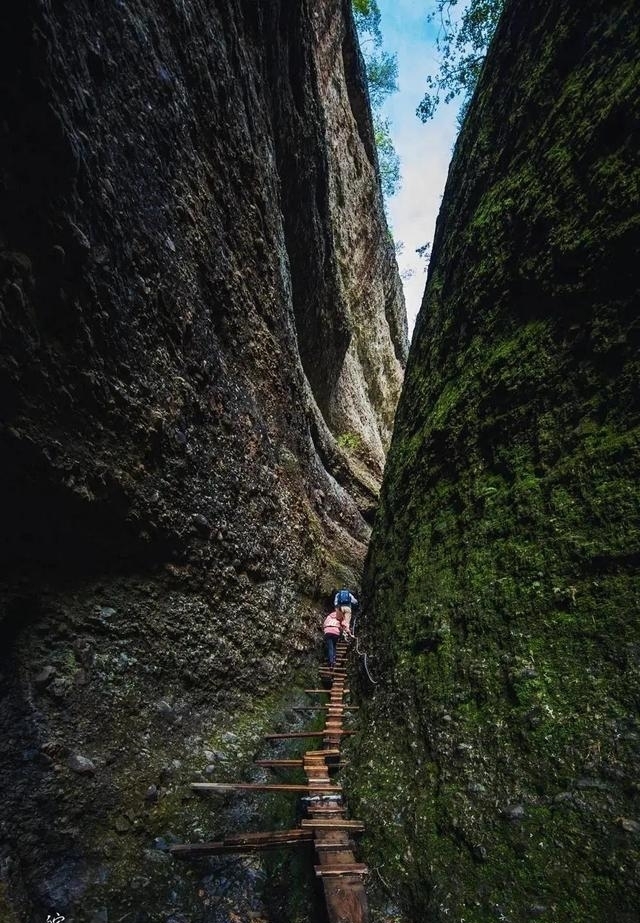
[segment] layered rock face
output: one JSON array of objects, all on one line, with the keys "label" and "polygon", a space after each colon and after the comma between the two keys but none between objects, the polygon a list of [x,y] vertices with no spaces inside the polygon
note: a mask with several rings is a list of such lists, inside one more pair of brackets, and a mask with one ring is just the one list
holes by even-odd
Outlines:
[{"label": "layered rock face", "polygon": [[630,2],[580,4],[564,0],[543,6],[508,1],[452,162],[436,234],[428,283],[407,369],[368,566],[370,644],[378,655],[370,668],[379,683],[363,722],[370,727],[354,772],[355,810],[369,823],[369,855],[410,920],[508,921],[636,921],[640,915],[638,870],[640,829],[638,692],[640,645],[638,622],[638,350],[639,136],[638,5]]},{"label": "layered rock face", "polygon": [[[92,918],[86,889],[114,874],[109,864],[131,832],[145,828],[134,807],[156,772],[202,740],[203,721],[219,725],[237,704],[270,688],[303,655],[317,632],[317,598],[339,582],[358,579],[407,351],[403,300],[382,207],[366,90],[349,3],[237,0],[14,2],[7,4],[0,57],[0,264],[3,619],[2,626],[3,739],[6,743],[3,871],[11,899],[29,919],[55,911]],[[139,839],[119,886],[126,890],[142,859]],[[116,811],[118,847],[103,846]]]}]

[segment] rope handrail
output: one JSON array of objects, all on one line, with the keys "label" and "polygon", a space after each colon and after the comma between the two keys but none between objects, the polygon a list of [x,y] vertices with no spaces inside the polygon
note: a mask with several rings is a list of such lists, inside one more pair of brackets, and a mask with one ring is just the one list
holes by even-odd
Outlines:
[{"label": "rope handrail", "polygon": [[354,618],[354,631],[351,632],[351,636],[355,641],[355,648],[356,654],[362,658],[365,671],[371,683],[377,686],[378,681],[374,680],[368,668],[368,654],[360,649],[359,635],[358,637],[355,633],[355,629],[357,618]]}]

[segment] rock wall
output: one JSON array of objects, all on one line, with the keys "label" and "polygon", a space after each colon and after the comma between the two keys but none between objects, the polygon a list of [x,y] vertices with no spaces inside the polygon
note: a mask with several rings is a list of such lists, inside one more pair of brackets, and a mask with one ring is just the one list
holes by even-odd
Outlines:
[{"label": "rock wall", "polygon": [[180,794],[194,767],[204,768],[220,728],[233,735],[235,711],[275,685],[304,658],[317,633],[318,599],[338,582],[358,580],[407,351],[403,300],[383,212],[363,73],[349,3],[240,0],[80,0],[75,3],[10,0],[0,41],[0,386],[2,605],[3,838],[0,909],[28,921],[58,912],[74,920],[93,919],[94,912],[164,920],[163,905],[187,878],[160,887],[144,849],[163,825],[179,823]]},{"label": "rock wall", "polygon": [[638,869],[640,824],[638,692],[640,643],[637,614],[639,545],[638,284],[639,8],[627,0],[584,4],[563,0],[544,5],[508,0],[454,155],[436,231],[430,273],[410,357],[367,568],[371,672],[379,682],[362,720],[370,729],[356,758],[349,804],[368,823],[368,857],[409,920],[508,921],[634,922],[640,918]]}]

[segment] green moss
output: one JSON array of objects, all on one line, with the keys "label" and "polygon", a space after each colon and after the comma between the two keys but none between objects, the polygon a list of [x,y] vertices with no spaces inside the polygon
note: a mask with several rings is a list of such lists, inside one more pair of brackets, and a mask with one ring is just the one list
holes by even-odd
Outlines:
[{"label": "green moss", "polygon": [[362,440],[359,434],[351,432],[346,432],[336,437],[336,443],[340,448],[349,453],[357,452],[362,446]]},{"label": "green moss", "polygon": [[635,920],[640,912],[637,872],[640,843],[620,819],[637,819],[640,727],[637,720],[640,636],[638,626],[640,532],[639,334],[634,283],[639,177],[630,113],[638,109],[638,21],[629,2],[578,10],[563,2],[543,16],[521,3],[508,3],[501,47],[499,34],[453,160],[437,234],[425,304],[414,339],[368,563],[369,627],[379,685],[361,718],[370,732],[355,753],[349,800],[369,824],[365,847],[410,919],[592,921]]}]

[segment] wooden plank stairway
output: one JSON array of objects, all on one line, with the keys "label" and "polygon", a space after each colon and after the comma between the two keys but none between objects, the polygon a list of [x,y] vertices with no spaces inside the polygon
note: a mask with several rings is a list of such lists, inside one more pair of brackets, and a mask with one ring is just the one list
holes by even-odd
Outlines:
[{"label": "wooden plank stairway", "polygon": [[329,701],[319,709],[326,714],[324,727],[320,731],[271,734],[264,738],[268,741],[294,738],[322,738],[322,749],[309,749],[298,759],[262,759],[255,762],[262,767],[289,768],[302,768],[307,778],[305,785],[241,783],[191,783],[194,791],[221,793],[235,791],[304,793],[308,817],[303,818],[298,828],[270,832],[238,834],[217,842],[176,845],[171,847],[172,855],[179,857],[241,853],[313,842],[316,854],[315,874],[321,880],[326,902],[329,923],[368,923],[368,910],[363,878],[368,871],[366,866],[356,861],[352,836],[365,830],[362,822],[346,818],[346,807],[341,796],[342,786],[331,782],[330,771],[340,767],[340,741],[346,736],[356,732],[343,729],[343,717],[349,706],[344,702],[346,675],[347,642],[339,641],[337,648],[336,666],[334,670],[324,667],[320,669],[321,678],[331,687],[304,690],[310,694],[329,694]]}]

